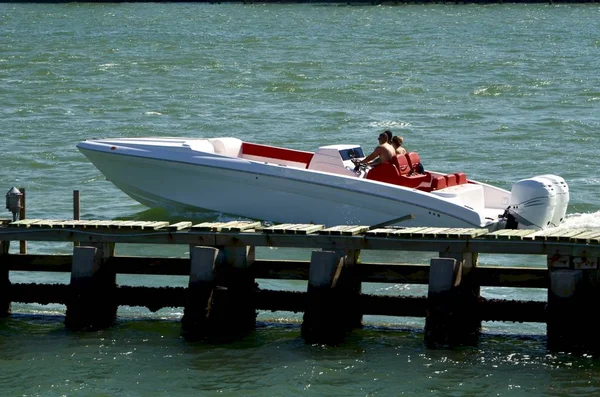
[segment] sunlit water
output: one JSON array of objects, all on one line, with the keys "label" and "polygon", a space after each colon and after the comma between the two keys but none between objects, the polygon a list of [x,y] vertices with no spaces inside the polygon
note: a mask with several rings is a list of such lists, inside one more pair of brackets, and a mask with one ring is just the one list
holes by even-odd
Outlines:
[{"label": "sunlit water", "polygon": [[[149,210],[115,189],[75,148],[76,142],[93,137],[181,136],[196,137],[233,136],[246,140],[312,151],[320,145],[341,142],[359,143],[367,151],[375,145],[378,133],[387,128],[404,137],[407,148],[419,152],[428,169],[465,172],[471,178],[507,188],[517,180],[546,172],[561,175],[569,184],[571,201],[564,227],[600,227],[598,133],[600,122],[600,78],[596,67],[600,51],[600,9],[595,5],[405,5],[394,7],[299,5],[186,4],[0,4],[0,120],[0,188],[26,187],[28,217],[64,219],[72,216],[71,191],[80,190],[83,219],[204,220],[234,220],[230,215],[213,213],[179,213],[163,209]],[[181,308],[152,313],[140,308],[120,308],[116,327],[96,333],[72,333],[63,329],[64,306],[14,305],[14,317],[0,321],[0,377],[3,395],[47,396],[286,395],[522,395],[592,395],[600,392],[596,357],[547,353],[544,325],[486,323],[479,347],[432,351],[423,348],[422,319],[365,316],[366,327],[353,333],[344,345],[336,347],[306,346],[300,337],[301,314],[260,312],[257,332],[231,346],[184,342],[180,335]],[[545,267],[545,257],[482,255],[481,264]],[[118,254],[186,256],[188,247],[118,246]],[[483,289],[484,296],[500,299],[546,300],[545,290]],[[430,253],[402,254],[363,252],[363,261],[429,263]],[[366,284],[364,292],[393,295],[424,295],[427,286]],[[123,285],[185,286],[186,277],[118,277]],[[310,259],[309,250],[258,248],[259,258]],[[68,282],[70,275],[11,273],[12,282]],[[70,244],[29,243],[30,253],[68,253]],[[306,283],[260,280],[261,287],[303,290]]]}]

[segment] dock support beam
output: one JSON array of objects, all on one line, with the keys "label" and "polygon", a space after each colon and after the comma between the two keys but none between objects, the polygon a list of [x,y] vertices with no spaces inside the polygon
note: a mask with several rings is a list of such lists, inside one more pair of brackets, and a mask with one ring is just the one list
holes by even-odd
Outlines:
[{"label": "dock support beam", "polygon": [[191,264],[186,303],[182,320],[182,334],[186,340],[194,340],[201,339],[204,335],[206,325],[208,304],[215,285],[215,272],[218,263],[219,249],[212,247],[203,247],[198,246],[190,248],[190,258]]},{"label": "dock support beam", "polygon": [[250,266],[255,262],[255,248],[251,246],[234,247],[226,246],[219,249],[207,247],[195,247],[191,248],[192,264],[189,286],[190,286],[188,305],[185,309],[182,321],[182,331],[185,338],[189,340],[195,340],[206,338],[212,342],[226,342],[240,338],[255,329],[256,323],[255,293],[257,288]]},{"label": "dock support beam", "polygon": [[114,270],[106,266],[107,260],[114,255],[114,243],[103,243],[93,246],[75,247],[73,251],[73,259],[70,285],[71,289],[70,297],[67,306],[65,324],[70,330],[96,330],[110,327],[116,319],[117,308],[116,299],[116,275]]},{"label": "dock support beam", "polygon": [[8,266],[7,259],[9,251],[10,241],[0,241],[0,318],[4,317],[8,317],[11,313],[11,303],[10,292],[11,284],[9,276]]},{"label": "dock support beam", "polygon": [[477,253],[464,253],[458,254],[440,253],[441,258],[435,258],[431,260],[430,268],[429,287],[425,332],[425,342],[428,347],[446,346],[475,345],[478,340],[481,324],[478,305],[480,296],[480,289],[473,279],[474,272],[472,272],[477,263]]},{"label": "dock support beam", "polygon": [[359,251],[350,251],[344,254],[332,251],[313,251],[311,257],[308,286],[307,303],[304,315],[301,331],[303,337],[307,343],[320,343],[334,345],[341,343],[349,331],[362,325],[362,312],[360,306],[360,297],[361,287],[356,264]]},{"label": "dock support beam", "polygon": [[593,321],[596,303],[592,300],[589,305],[585,298],[583,270],[562,269],[550,271],[550,284],[548,292],[547,321],[547,340],[548,348],[552,350],[586,350],[598,345],[597,338],[593,330],[597,329]]},{"label": "dock support beam", "polygon": [[455,332],[455,326],[456,320],[453,316],[454,310],[458,304],[456,296],[458,283],[460,285],[461,266],[455,259],[449,258],[433,258],[430,262],[429,285],[427,300],[427,305],[426,320],[424,332],[425,343],[429,347],[434,347],[440,345],[451,345]]}]

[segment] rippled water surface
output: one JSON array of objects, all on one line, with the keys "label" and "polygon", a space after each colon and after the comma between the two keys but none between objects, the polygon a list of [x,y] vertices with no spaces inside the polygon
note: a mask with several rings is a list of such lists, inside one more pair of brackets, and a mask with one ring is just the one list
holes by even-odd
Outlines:
[{"label": "rippled water surface", "polygon": [[[554,173],[566,178],[572,194],[566,227],[600,227],[598,133],[600,122],[600,79],[597,68],[600,51],[600,9],[595,5],[406,5],[390,7],[364,6],[122,3],[111,4],[72,3],[66,4],[0,4],[0,188],[26,187],[28,217],[64,219],[72,216],[71,191],[81,190],[81,218],[107,219],[196,220],[229,219],[227,215],[148,210],[113,187],[75,148],[76,142],[93,137],[184,136],[193,137],[235,136],[245,140],[309,150],[329,143],[352,142],[371,149],[379,132],[387,128],[404,137],[407,147],[420,153],[428,168],[444,171],[463,170],[471,177],[506,188],[513,182],[537,174]],[[300,336],[301,315],[290,313],[260,313],[258,331],[231,346],[184,342],[180,335],[181,309],[162,310],[155,314],[139,308],[120,308],[117,326],[97,333],[72,333],[63,329],[64,306],[14,305],[14,317],[0,321],[0,376],[3,394],[28,396],[297,395],[554,395],[591,395],[600,393],[597,357],[546,352],[544,325],[487,323],[479,346],[449,350],[428,350],[423,347],[422,319],[365,317],[366,327],[352,334],[343,346],[329,347],[305,345]],[[499,299],[545,300],[545,291],[487,288],[483,295]],[[120,254],[187,255],[187,247],[118,246]],[[186,278],[120,276],[119,284],[185,286]],[[420,285],[369,285],[363,288],[368,293],[420,295],[427,289]],[[480,258],[483,264],[545,266],[544,258],[487,256]],[[302,250],[258,249],[259,258],[308,259],[309,252]],[[13,273],[13,282],[68,282],[68,275]],[[30,243],[30,252],[69,253],[69,244]],[[304,283],[260,282],[265,288],[306,288]],[[398,259],[412,263],[428,263],[429,254],[414,254]],[[390,261],[391,253],[364,253],[363,260]]]}]

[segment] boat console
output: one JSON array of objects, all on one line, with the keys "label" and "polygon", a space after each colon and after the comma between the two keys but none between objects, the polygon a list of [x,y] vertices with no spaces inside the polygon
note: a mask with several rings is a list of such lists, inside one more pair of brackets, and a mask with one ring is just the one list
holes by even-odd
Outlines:
[{"label": "boat console", "polygon": [[314,154],[307,168],[313,170],[333,173],[343,175],[356,176],[358,175],[354,172],[355,164],[351,161],[354,159],[361,159],[365,157],[362,148],[356,145],[329,145],[320,147],[318,149]]}]

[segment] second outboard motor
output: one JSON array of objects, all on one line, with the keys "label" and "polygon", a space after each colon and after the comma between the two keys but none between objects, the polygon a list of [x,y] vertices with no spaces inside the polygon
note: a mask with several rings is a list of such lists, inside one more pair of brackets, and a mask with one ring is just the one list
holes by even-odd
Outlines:
[{"label": "second outboard motor", "polygon": [[557,205],[557,194],[552,181],[543,177],[538,176],[532,178],[524,179],[517,182],[513,185],[508,209],[508,214],[513,217],[517,224],[518,229],[542,229],[553,225],[553,220]]},{"label": "second outboard motor", "polygon": [[562,177],[555,175],[549,174],[545,174],[538,177],[551,181],[557,195],[556,207],[553,218],[551,222],[552,226],[555,227],[559,226],[566,216],[567,208],[570,198],[569,188],[566,182]]}]

